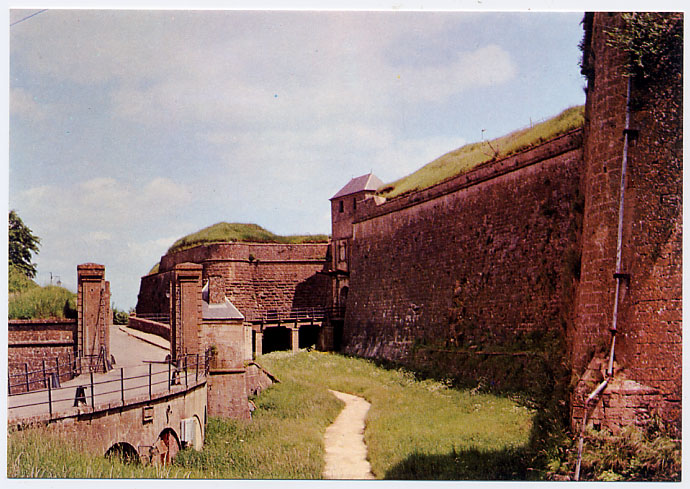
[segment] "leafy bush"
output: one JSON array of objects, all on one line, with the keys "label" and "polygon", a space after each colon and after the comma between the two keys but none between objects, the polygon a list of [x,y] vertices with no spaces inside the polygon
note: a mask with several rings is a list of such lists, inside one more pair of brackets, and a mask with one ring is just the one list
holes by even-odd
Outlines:
[{"label": "leafy bush", "polygon": [[113,307],[112,312],[113,310],[113,324],[118,325],[127,325],[129,321],[129,313],[124,311],[119,310]]},{"label": "leafy bush", "polygon": [[[666,428],[658,418],[644,428],[637,427],[633,425],[627,426],[615,434],[605,429],[598,431],[587,429],[582,455],[580,480],[615,481],[679,481],[681,474],[681,441],[673,439]],[[569,449],[564,450],[560,457],[551,461],[551,471],[549,476],[555,480],[571,476],[576,466],[577,458],[577,440],[571,440]]]},{"label": "leafy bush", "polygon": [[8,307],[8,315],[9,319],[65,318],[76,318],[76,294],[63,287],[54,286],[38,287],[39,286],[23,290],[10,297]]},{"label": "leafy bush", "polygon": [[21,292],[27,289],[36,288],[39,286],[33,280],[26,275],[26,273],[14,265],[10,265],[8,269],[8,292],[10,293]]}]

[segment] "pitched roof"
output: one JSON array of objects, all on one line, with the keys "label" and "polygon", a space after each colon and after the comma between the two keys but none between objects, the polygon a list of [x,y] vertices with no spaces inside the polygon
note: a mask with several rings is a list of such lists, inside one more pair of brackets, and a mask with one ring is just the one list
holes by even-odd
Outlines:
[{"label": "pitched roof", "polygon": [[216,304],[209,304],[209,284],[207,281],[202,288],[202,319],[244,319],[244,315],[234,306],[226,296],[224,302]]},{"label": "pitched roof", "polygon": [[372,173],[370,173],[365,175],[353,178],[330,199],[331,200],[363,191],[375,191],[384,184],[381,180]]}]

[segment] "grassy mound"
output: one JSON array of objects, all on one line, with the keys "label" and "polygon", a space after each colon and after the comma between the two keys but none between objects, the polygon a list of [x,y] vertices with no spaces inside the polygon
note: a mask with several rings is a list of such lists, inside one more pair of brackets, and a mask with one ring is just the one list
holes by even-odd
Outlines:
[{"label": "grassy mound", "polygon": [[468,171],[483,163],[511,155],[540,144],[565,133],[582,126],[584,122],[584,106],[575,106],[567,109],[551,119],[528,128],[515,131],[509,134],[492,140],[469,144],[448,153],[429,163],[415,172],[379,189],[380,195],[390,199],[410,192],[426,188]]},{"label": "grassy mound", "polygon": [[291,244],[314,243],[323,243],[328,242],[329,237],[326,235],[303,235],[283,236],[277,235],[255,224],[249,224],[221,222],[208,227],[179,239],[168,249],[167,253],[171,253],[206,244],[224,242],[246,242],[269,243]]},{"label": "grassy mound", "polygon": [[10,296],[8,304],[8,315],[9,319],[68,318],[76,317],[76,299],[77,295],[65,288],[56,286],[50,286],[40,287],[36,286],[27,288]]}]

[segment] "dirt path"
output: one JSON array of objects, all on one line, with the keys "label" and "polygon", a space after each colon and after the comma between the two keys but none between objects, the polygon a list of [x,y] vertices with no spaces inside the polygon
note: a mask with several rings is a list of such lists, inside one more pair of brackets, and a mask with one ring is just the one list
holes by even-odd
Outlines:
[{"label": "dirt path", "polygon": [[344,408],[332,425],[327,428],[325,435],[325,460],[324,479],[374,479],[370,465],[367,459],[367,450],[364,439],[365,418],[370,406],[368,402],[360,397],[331,390],[330,392],[346,404]]}]

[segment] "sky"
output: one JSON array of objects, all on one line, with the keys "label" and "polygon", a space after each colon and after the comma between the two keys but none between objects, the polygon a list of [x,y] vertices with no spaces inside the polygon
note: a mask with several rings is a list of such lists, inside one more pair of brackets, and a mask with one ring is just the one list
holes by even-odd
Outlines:
[{"label": "sky", "polygon": [[330,198],[353,177],[372,172],[387,183],[408,174],[441,155],[468,143],[498,136],[549,117],[570,106],[584,103],[584,80],[579,71],[582,12],[524,12],[334,11],[48,10],[33,16],[37,9],[10,10],[9,16],[9,75],[9,204],[41,240],[36,281],[42,285],[58,281],[75,292],[77,264],[91,262],[105,265],[115,308],[126,310],[135,306],[140,281],[177,238],[221,221],[255,223],[277,234],[330,234]]}]

